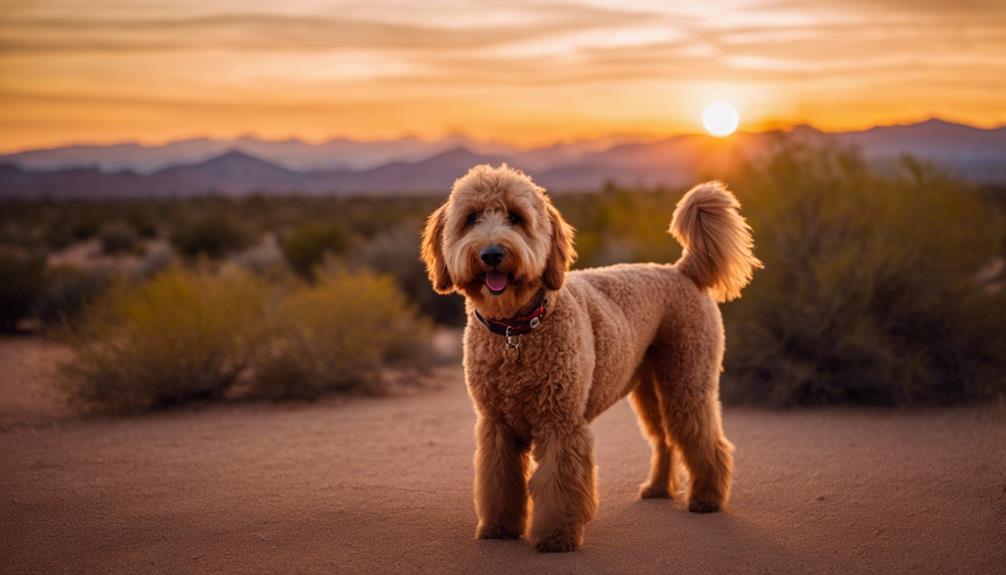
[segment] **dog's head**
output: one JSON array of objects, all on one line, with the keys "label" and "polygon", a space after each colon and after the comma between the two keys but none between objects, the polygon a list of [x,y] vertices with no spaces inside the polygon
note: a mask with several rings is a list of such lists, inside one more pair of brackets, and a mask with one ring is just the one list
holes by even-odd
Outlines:
[{"label": "dog's head", "polygon": [[434,289],[443,294],[460,291],[474,302],[477,308],[494,317],[506,317],[515,313],[525,305],[541,286],[554,291],[562,285],[566,271],[576,256],[573,246],[573,229],[562,218],[543,189],[522,172],[503,165],[496,167],[485,165],[475,167],[455,182],[447,202],[430,215],[423,235],[421,253]]}]

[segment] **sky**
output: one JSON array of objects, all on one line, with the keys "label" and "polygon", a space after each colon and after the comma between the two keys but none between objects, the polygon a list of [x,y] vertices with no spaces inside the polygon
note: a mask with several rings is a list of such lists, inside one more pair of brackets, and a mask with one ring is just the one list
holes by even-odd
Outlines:
[{"label": "sky", "polygon": [[807,123],[832,131],[940,117],[986,127],[1006,124],[1006,0],[715,0],[687,1],[600,0],[532,1],[371,0],[356,2],[297,0],[0,0],[0,151],[73,143],[158,142],[195,136],[230,137],[249,134],[271,139],[299,138],[314,142],[337,136],[373,140],[412,135],[430,139],[453,133],[529,146],[564,140],[621,135],[661,135],[701,131],[701,109],[712,100],[728,101],[740,111],[742,131]]}]

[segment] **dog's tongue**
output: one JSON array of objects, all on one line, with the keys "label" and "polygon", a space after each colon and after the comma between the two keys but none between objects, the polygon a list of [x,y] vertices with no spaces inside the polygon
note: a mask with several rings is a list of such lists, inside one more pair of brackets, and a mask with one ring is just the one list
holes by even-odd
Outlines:
[{"label": "dog's tongue", "polygon": [[495,292],[501,292],[507,285],[508,281],[508,277],[506,273],[496,270],[490,270],[485,277],[485,283],[489,288],[491,290]]}]

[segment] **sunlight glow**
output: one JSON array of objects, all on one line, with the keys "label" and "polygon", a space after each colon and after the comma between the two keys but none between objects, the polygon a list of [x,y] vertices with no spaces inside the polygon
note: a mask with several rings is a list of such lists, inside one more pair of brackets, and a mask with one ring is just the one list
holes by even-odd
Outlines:
[{"label": "sunlight glow", "polygon": [[731,134],[737,129],[739,122],[739,114],[735,107],[725,102],[718,101],[708,104],[703,111],[702,116],[702,121],[705,128],[710,134],[721,137],[727,136]]},{"label": "sunlight glow", "polygon": [[710,102],[725,101],[744,114],[744,130],[751,132],[809,124],[826,131],[863,130],[872,126],[914,122],[935,116],[991,129],[1006,123],[1006,106],[1001,96],[1006,69],[1002,39],[1006,36],[1006,1],[843,2],[724,0],[690,3],[661,0],[587,0],[487,2],[428,0],[416,11],[408,0],[220,0],[124,1],[109,0],[0,0],[0,153],[75,143],[161,142],[200,137],[236,138],[250,133],[269,139],[301,138],[319,142],[338,137],[369,141],[414,136],[430,140],[456,134],[522,146],[550,146],[558,141],[627,136],[664,138],[683,133],[707,133],[701,112]]}]

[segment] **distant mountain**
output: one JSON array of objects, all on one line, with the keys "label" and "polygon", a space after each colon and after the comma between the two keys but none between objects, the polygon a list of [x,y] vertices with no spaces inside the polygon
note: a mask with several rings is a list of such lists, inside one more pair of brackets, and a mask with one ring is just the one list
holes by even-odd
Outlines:
[{"label": "distant mountain", "polygon": [[468,142],[465,138],[457,137],[431,142],[409,137],[384,141],[358,141],[346,139],[334,139],[318,144],[311,144],[298,139],[270,141],[247,136],[232,140],[200,138],[177,141],[158,146],[150,146],[134,143],[106,145],[77,145],[45,149],[29,150],[0,156],[0,163],[7,163],[34,170],[53,170],[69,168],[95,168],[108,172],[128,170],[140,173],[152,173],[168,167],[202,162],[229,151],[237,151],[261,158],[291,170],[304,171],[346,169],[365,169],[396,161],[418,161],[434,154]]},{"label": "distant mountain", "polygon": [[[168,179],[182,183],[184,188],[210,190],[225,194],[239,194],[254,191],[281,191],[296,185],[303,177],[303,175],[239,151],[229,151],[224,154],[196,164],[169,167],[158,171],[149,176],[150,179]],[[179,188],[180,194],[185,191]]]},{"label": "distant mountain", "polygon": [[931,119],[924,122],[915,124],[874,127],[864,131],[835,134],[836,139],[840,142],[857,146],[869,157],[878,159],[908,154],[918,158],[931,160],[977,182],[1006,184],[1006,127],[986,130],[936,119]]},{"label": "distant mountain", "polygon": [[458,147],[417,162],[395,162],[372,169],[354,172],[346,171],[314,175],[306,189],[313,193],[340,192],[365,192],[391,194],[400,193],[411,193],[449,190],[454,180],[466,173],[469,168],[479,164],[498,164],[509,159],[504,156],[478,154],[463,147]]},{"label": "distant mountain", "polygon": [[[783,132],[743,133],[726,139],[700,135],[684,135],[654,140],[623,138],[580,141],[524,150],[493,142],[478,142],[458,135],[431,143],[413,138],[380,142],[337,140],[315,145],[296,140],[269,142],[244,137],[232,142],[202,139],[182,141],[152,148],[132,144],[113,146],[76,146],[24,152],[0,157],[0,197],[168,197],[211,193],[229,195],[304,193],[392,195],[447,192],[453,181],[475,164],[507,162],[532,174],[537,181],[552,191],[595,190],[608,181],[629,185],[687,185],[699,179],[718,177],[740,160],[762,154]],[[842,145],[858,146],[868,158],[882,162],[905,153],[937,163],[977,182],[1006,184],[1006,128],[982,129],[934,119],[916,124],[874,127],[867,130],[829,134],[805,125],[791,129],[792,136],[804,139],[831,139]]]}]

